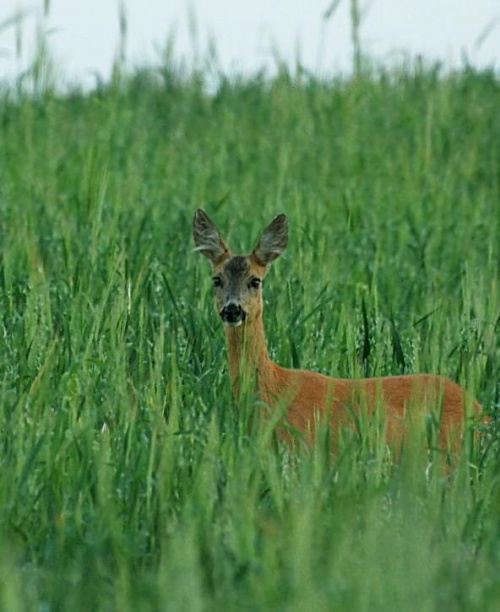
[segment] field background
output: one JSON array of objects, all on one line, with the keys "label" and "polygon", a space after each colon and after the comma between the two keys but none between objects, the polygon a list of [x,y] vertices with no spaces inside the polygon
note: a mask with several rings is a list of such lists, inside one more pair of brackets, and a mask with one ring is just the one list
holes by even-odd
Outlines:
[{"label": "field background", "polygon": [[[411,63],[389,70],[360,65],[354,77],[323,81],[282,65],[275,77],[217,78],[202,69],[183,72],[166,56],[164,66],[126,74],[117,67],[112,81],[88,92],[57,93],[43,48],[29,75],[0,89],[0,605],[1,610],[497,610],[500,597],[500,450],[498,429],[500,345],[500,80],[492,71],[445,74],[438,67]],[[279,212],[287,212],[291,227],[290,247],[266,280],[266,325],[271,353],[278,362],[347,377],[431,371],[460,380],[494,417],[480,444],[470,435],[452,473],[442,475],[431,439],[429,455],[409,449],[398,466],[391,463],[378,428],[362,422],[359,432],[346,436],[338,457],[330,457],[326,435],[313,449],[273,447],[269,431],[248,435],[243,417],[253,406],[237,406],[231,397],[223,333],[212,304],[210,267],[192,248],[192,212],[201,205],[214,218],[234,250],[249,251],[264,226]]]}]

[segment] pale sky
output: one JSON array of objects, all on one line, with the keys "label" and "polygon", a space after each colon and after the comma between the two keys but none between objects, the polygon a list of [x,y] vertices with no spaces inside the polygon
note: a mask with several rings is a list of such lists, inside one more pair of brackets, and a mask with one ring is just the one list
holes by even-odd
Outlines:
[{"label": "pale sky", "polygon": [[[340,0],[339,6],[327,22],[322,17],[333,0],[255,0],[249,1],[225,0],[123,0],[128,25],[127,42],[127,59],[133,64],[159,61],[159,48],[163,48],[170,32],[174,34],[176,55],[191,59],[196,49],[203,55],[210,39],[214,41],[223,71],[247,71],[273,65],[273,49],[277,49],[283,58],[292,63],[298,52],[303,65],[313,71],[349,70],[353,59],[350,38],[349,0]],[[360,30],[363,49],[373,57],[389,62],[405,53],[441,60],[449,66],[460,66],[465,52],[471,64],[500,66],[500,0],[359,0],[365,16]],[[45,0],[50,10],[42,25],[49,34],[50,46],[64,75],[70,79],[92,83],[96,71],[105,78],[117,52],[119,33],[119,0]],[[36,25],[42,23],[44,0],[4,0],[0,1],[0,78],[11,76],[27,66],[33,47]],[[16,27],[1,24],[20,10],[25,10],[21,31],[21,56],[16,51]],[[195,44],[191,35],[193,16],[197,32]]]}]

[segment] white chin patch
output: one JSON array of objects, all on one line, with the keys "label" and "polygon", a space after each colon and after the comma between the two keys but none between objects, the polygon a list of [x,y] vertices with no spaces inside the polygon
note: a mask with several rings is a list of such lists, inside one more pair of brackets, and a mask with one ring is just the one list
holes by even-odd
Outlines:
[{"label": "white chin patch", "polygon": [[242,325],[242,320],[240,320],[234,323],[224,321],[224,325],[227,327],[237,327]]}]

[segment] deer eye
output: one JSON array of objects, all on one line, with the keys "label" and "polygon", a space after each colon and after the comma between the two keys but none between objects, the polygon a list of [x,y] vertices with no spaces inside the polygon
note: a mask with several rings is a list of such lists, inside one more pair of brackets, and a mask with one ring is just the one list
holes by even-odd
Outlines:
[{"label": "deer eye", "polygon": [[260,287],[261,283],[261,279],[256,278],[252,278],[249,283],[249,287],[254,289],[258,289]]},{"label": "deer eye", "polygon": [[215,288],[217,288],[222,287],[223,282],[221,277],[217,276],[213,278],[213,284]]}]

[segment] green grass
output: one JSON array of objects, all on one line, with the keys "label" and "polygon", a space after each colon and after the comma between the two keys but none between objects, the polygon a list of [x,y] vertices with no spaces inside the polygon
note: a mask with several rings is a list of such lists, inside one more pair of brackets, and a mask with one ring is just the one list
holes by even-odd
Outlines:
[{"label": "green grass", "polygon": [[[200,74],[182,75],[167,67],[121,76],[89,93],[58,94],[50,87],[3,87],[0,93],[0,604],[1,610],[496,610],[500,596],[500,439],[496,420],[500,399],[500,113],[500,82],[493,72],[468,69],[446,76],[436,68],[416,66],[397,71],[367,70],[353,79],[322,81],[283,69],[276,78],[223,79],[214,95],[207,95]],[[278,362],[347,377],[430,371],[451,377],[468,387],[494,418],[480,445],[470,439],[453,472],[444,476],[421,452],[407,452],[398,466],[388,458],[376,427],[346,435],[338,457],[330,457],[326,433],[313,449],[274,448],[265,432],[247,434],[242,412],[232,399],[222,330],[213,308],[209,266],[193,249],[190,219],[200,205],[215,219],[234,250],[249,251],[264,226],[279,212],[287,212],[292,229],[289,249],[266,280],[266,325],[271,353]]]}]

